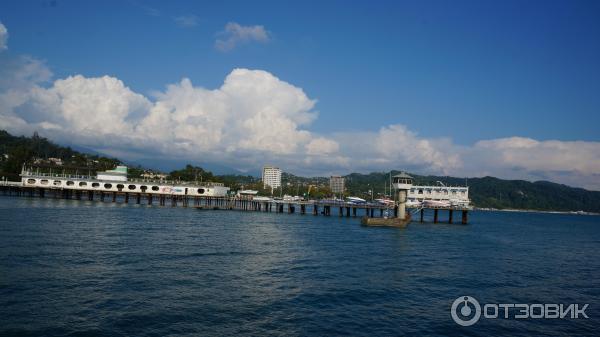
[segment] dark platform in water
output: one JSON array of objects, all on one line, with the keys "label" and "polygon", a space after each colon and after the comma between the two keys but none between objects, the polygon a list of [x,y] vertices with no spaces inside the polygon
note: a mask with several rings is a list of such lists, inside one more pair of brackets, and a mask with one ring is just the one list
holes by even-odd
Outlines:
[{"label": "dark platform in water", "polygon": [[375,218],[363,217],[361,220],[361,224],[365,226],[376,226],[393,227],[404,228],[410,223],[411,219],[410,215],[407,215],[404,219],[398,218]]}]

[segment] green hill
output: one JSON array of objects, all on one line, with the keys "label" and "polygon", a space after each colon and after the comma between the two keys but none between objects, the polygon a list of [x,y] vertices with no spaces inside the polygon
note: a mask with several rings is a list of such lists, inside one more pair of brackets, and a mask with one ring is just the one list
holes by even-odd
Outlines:
[{"label": "green hill", "polygon": [[[39,137],[36,132],[32,137],[16,137],[3,130],[0,130],[0,175],[9,180],[20,180],[19,176],[23,164],[28,165],[36,165],[42,169],[51,170],[77,171],[83,174],[88,171],[93,172],[113,168],[121,162],[117,159],[81,153],[70,148],[57,145],[45,138]],[[49,158],[60,159],[61,166],[49,160]]]},{"label": "green hill", "polygon": [[[600,191],[590,191],[583,189],[545,181],[530,182],[522,180],[505,180],[492,177],[474,178],[462,178],[442,176],[427,176],[412,174],[417,185],[436,185],[438,180],[449,186],[463,186],[467,184],[470,188],[469,194],[474,206],[485,208],[498,208],[567,211],[583,211],[600,213]],[[35,134],[31,137],[16,137],[0,129],[0,176],[12,180],[19,180],[19,174],[23,164],[34,165],[43,170],[58,170],[84,173],[113,168],[123,162],[119,159],[83,153],[56,144]],[[188,165],[184,168],[170,172],[169,179],[189,180],[220,181],[235,189],[241,188],[256,189],[264,193],[271,193],[263,188],[260,179],[249,176],[235,175],[215,175],[197,166]],[[389,193],[389,180],[390,172],[375,172],[367,174],[353,173],[345,176],[347,195],[370,198],[372,190],[374,197]],[[275,195],[283,194],[300,195],[306,194],[310,188],[310,198],[329,197],[328,177],[302,177],[283,172],[282,178],[283,190],[274,191]],[[130,176],[135,177],[144,172],[144,167],[130,167]],[[50,158],[61,159],[61,165],[51,162]],[[392,175],[400,172],[392,170]]]}]

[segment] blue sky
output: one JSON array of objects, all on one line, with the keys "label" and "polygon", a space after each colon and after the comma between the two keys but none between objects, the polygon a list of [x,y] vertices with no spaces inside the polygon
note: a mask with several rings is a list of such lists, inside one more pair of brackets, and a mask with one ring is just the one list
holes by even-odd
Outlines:
[{"label": "blue sky", "polygon": [[[380,133],[385,126],[401,124],[421,139],[450,139],[453,148],[471,147],[479,141],[520,137],[540,141],[588,142],[595,151],[600,131],[600,1],[381,1],[377,2],[319,1],[310,2],[248,1],[194,2],[179,1],[5,1],[0,4],[0,21],[8,30],[7,55],[29,55],[42,62],[54,74],[47,83],[79,74],[91,79],[106,75],[119,79],[134,92],[154,101],[157,93],[165,93],[167,85],[189,78],[195,87],[218,89],[233,69],[241,68],[264,71],[302,90],[315,104],[310,110],[319,114],[311,123],[302,124],[302,129],[323,137],[333,136],[338,143],[353,133]],[[261,26],[269,38],[244,40],[225,52],[215,47],[215,40],[226,37],[226,23],[235,23],[243,27]],[[524,178],[534,179],[540,168],[510,165],[508,177],[518,177],[525,170]],[[559,166],[540,178],[569,174],[583,169]],[[586,179],[596,179],[597,152],[592,152],[592,162]],[[484,174],[473,169],[447,173]],[[397,163],[411,165],[410,155]],[[321,164],[328,171],[335,171],[333,165]]]}]

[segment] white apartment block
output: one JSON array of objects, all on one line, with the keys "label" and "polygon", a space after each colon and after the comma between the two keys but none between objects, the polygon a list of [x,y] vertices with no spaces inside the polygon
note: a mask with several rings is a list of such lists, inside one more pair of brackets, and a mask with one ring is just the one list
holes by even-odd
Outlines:
[{"label": "white apartment block", "polygon": [[272,188],[277,188],[281,186],[281,174],[282,172],[280,168],[268,166],[264,166],[262,174],[263,188],[271,187]]},{"label": "white apartment block", "polygon": [[330,184],[330,188],[333,194],[340,194],[344,193],[345,189],[345,178],[341,176],[331,176],[329,182]]}]

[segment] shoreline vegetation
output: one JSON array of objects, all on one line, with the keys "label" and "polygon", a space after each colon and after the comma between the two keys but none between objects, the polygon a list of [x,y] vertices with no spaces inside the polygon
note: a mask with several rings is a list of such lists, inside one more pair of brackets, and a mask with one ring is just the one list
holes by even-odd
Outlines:
[{"label": "shoreline vegetation", "polygon": [[[0,129],[0,177],[7,180],[20,180],[19,174],[23,165],[34,166],[45,172],[68,172],[74,174],[91,174],[113,168],[121,163],[129,167],[129,178],[141,179],[145,176],[156,174],[167,180],[195,182],[221,182],[233,190],[244,189],[258,190],[259,195],[285,195],[302,196],[312,199],[328,198],[332,196],[328,177],[301,177],[286,172],[282,172],[282,187],[274,190],[264,189],[260,178],[251,175],[233,174],[217,175],[201,167],[188,164],[184,168],[166,173],[125,162],[120,159],[107,157],[100,154],[82,153],[71,148],[58,145],[36,133],[32,137],[14,136]],[[410,173],[414,178],[414,185],[436,185],[441,182],[448,186],[469,186],[469,196],[474,209],[484,211],[528,212],[596,215],[600,214],[600,191],[591,191],[546,181],[505,180],[493,177],[465,178],[442,176],[421,175]],[[389,194],[389,176],[401,172],[394,170],[390,172],[352,173],[345,176],[346,196],[355,196],[367,199],[384,197]]]},{"label": "shoreline vegetation", "polygon": [[524,209],[506,209],[486,208],[474,207],[472,211],[495,212],[505,212],[528,213],[532,213],[553,214],[574,215],[595,216],[599,216],[600,212],[573,211],[562,211],[546,210]]}]

